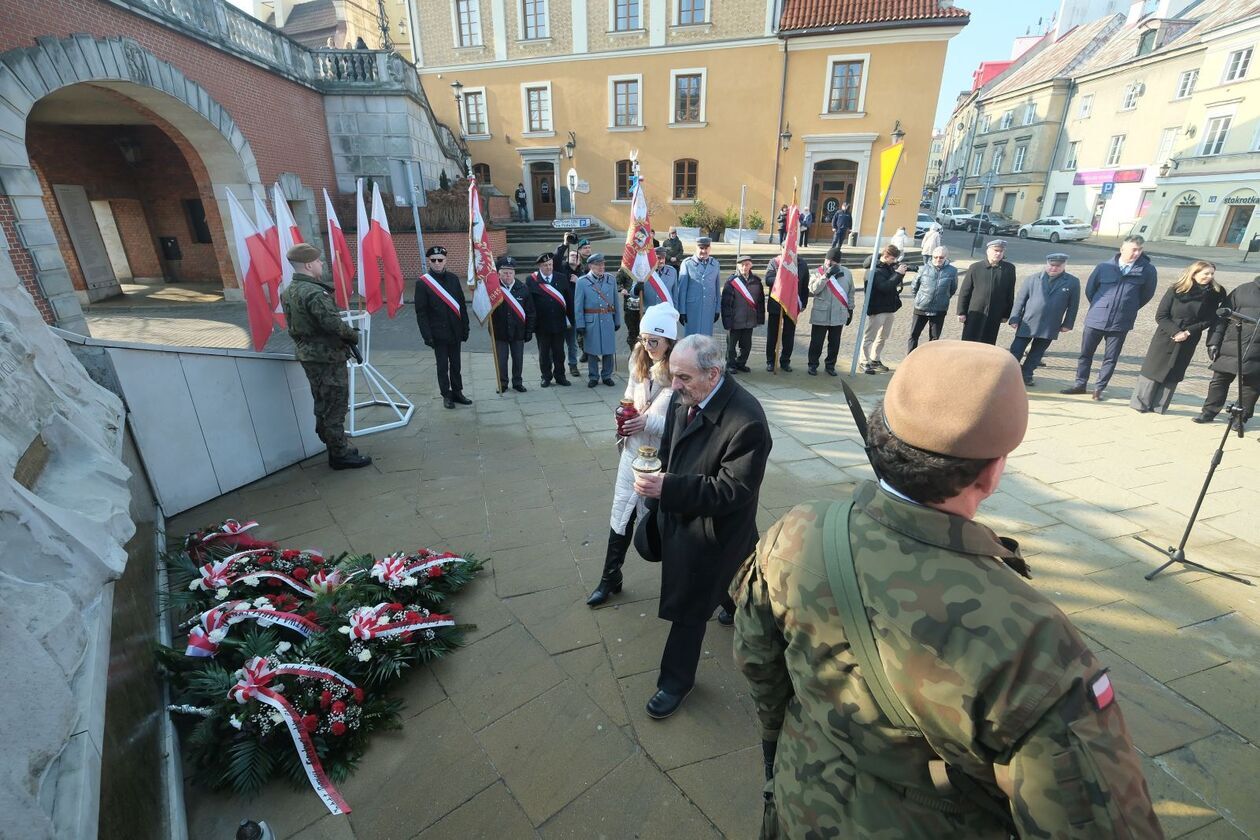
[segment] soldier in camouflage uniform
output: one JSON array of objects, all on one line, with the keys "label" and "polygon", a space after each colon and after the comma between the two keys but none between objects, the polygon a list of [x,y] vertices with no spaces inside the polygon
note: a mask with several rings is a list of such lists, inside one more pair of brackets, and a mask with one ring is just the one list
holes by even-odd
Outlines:
[{"label": "soldier in camouflage uniform", "polygon": [[[1018,365],[1010,354],[984,344],[940,341],[919,348],[903,362],[869,424],[870,457],[881,480],[857,486],[849,519],[834,514],[833,560],[826,560],[824,519],[831,502],[797,505],[769,530],[734,582],[736,659],[750,684],[760,722],[771,802],[762,835],[807,840],[814,838],[1008,838],[1153,838],[1163,836],[1106,670],[1062,612],[1023,579],[1029,575],[1016,545],[973,520],[978,504],[996,489],[1008,454],[1023,440],[1029,408]],[[848,539],[862,605],[838,608],[827,569]],[[877,669],[908,715],[908,725],[896,727],[880,702]],[[877,656],[863,664],[854,612],[868,622]]]},{"label": "soldier in camouflage uniform", "polygon": [[329,463],[333,470],[361,468],[371,464],[371,458],[360,454],[347,441],[344,424],[349,399],[346,360],[350,354],[349,345],[358,345],[359,332],[340,319],[335,302],[332,283],[324,279],[324,267],[319,250],[311,245],[302,243],[291,247],[286,256],[294,268],[293,279],[282,295],[282,305],[287,319],[288,331],[296,346],[296,355],[307,376],[313,397],[316,432],[327,448]]}]

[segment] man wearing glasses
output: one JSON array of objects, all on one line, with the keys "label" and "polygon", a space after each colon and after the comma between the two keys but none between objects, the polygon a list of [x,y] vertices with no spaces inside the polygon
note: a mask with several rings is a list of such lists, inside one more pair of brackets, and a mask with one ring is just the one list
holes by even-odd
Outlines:
[{"label": "man wearing glasses", "polygon": [[461,282],[457,276],[446,269],[447,250],[439,245],[427,249],[428,270],[416,284],[415,307],[418,326],[426,346],[433,348],[437,372],[437,379],[445,408],[453,409],[456,403],[470,406],[473,402],[464,396],[461,369],[461,344],[469,338],[470,325]]},{"label": "man wearing glasses", "polygon": [[686,335],[700,334],[712,336],[713,326],[719,316],[720,293],[718,261],[710,256],[711,244],[710,237],[699,237],[696,243],[696,254],[683,261],[679,276],[677,291],[677,300],[680,313],[680,323],[685,327]]}]

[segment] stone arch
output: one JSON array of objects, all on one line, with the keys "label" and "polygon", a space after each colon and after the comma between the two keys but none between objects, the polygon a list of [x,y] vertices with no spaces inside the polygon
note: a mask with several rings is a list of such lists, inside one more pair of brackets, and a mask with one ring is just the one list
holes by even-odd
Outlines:
[{"label": "stone arch", "polygon": [[43,202],[43,188],[31,164],[25,144],[26,120],[38,101],[61,88],[84,83],[115,91],[132,100],[179,132],[200,158],[208,174],[217,203],[226,201],[226,190],[230,188],[243,199],[262,185],[257,162],[249,143],[228,112],[200,85],[187,78],[178,68],[156,57],[133,39],[120,37],[98,39],[85,34],[68,38],[38,37],[34,47],[13,49],[0,54],[0,107],[0,130],[0,197],[7,197],[12,208],[19,244],[29,252],[38,288],[51,307],[53,319],[59,327],[87,334],[85,319]]}]

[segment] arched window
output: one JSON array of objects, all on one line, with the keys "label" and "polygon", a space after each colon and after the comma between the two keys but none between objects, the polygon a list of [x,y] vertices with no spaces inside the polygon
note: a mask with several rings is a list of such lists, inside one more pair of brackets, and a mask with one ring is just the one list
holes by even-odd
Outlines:
[{"label": "arched window", "polygon": [[698,164],[695,159],[679,159],[674,162],[673,200],[692,200],[696,198],[697,192],[697,178]]},{"label": "arched window", "polygon": [[491,182],[490,168],[488,164],[482,163],[477,163],[473,165],[473,174],[478,183],[482,185],[489,185]]},{"label": "arched window", "polygon": [[615,200],[629,200],[631,197],[631,190],[630,185],[632,173],[632,163],[629,159],[617,160],[615,166]]}]

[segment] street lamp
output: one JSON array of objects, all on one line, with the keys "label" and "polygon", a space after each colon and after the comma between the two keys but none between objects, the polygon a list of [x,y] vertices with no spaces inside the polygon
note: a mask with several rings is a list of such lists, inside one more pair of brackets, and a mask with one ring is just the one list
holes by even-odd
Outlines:
[{"label": "street lamp", "polygon": [[793,134],[790,130],[790,123],[784,129],[779,136],[781,143],[781,147],[784,151],[788,150]]},{"label": "street lamp", "polygon": [[457,104],[457,116],[462,136],[466,134],[464,123],[464,114],[462,106],[462,91],[463,85],[457,79],[449,85],[453,90],[455,100]]},{"label": "street lamp", "polygon": [[569,135],[569,140],[565,143],[564,148],[567,159],[572,159],[576,148],[576,137],[575,132],[570,130],[568,133]]},{"label": "street lamp", "polygon": [[894,143],[900,143],[906,135],[906,133],[901,127],[900,121],[899,119],[895,121],[895,127],[891,134],[892,139]]}]

